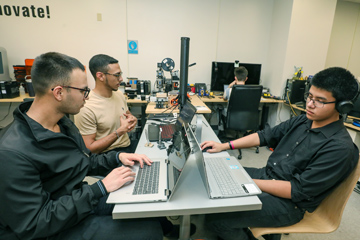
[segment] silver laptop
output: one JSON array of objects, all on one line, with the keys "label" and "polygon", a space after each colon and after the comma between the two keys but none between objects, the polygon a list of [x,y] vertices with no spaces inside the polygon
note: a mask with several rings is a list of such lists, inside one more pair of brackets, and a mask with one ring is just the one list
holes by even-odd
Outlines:
[{"label": "silver laptop", "polygon": [[134,166],[130,168],[136,173],[135,180],[125,185],[116,191],[111,192],[106,202],[111,204],[120,203],[150,202],[165,201],[169,200],[174,193],[180,179],[187,160],[190,154],[191,150],[187,137],[188,135],[186,131],[184,127],[174,135],[173,142],[169,147],[168,152],[168,157],[163,159],[152,159],[153,162],[151,166],[146,165],[141,169],[138,163]]},{"label": "silver laptop", "polygon": [[223,198],[247,196],[260,194],[262,192],[244,169],[235,157],[231,156],[227,157],[204,157],[202,150],[191,129],[190,130],[189,141],[194,153],[199,171],[205,187],[208,193],[209,198],[213,199],[216,198]]}]

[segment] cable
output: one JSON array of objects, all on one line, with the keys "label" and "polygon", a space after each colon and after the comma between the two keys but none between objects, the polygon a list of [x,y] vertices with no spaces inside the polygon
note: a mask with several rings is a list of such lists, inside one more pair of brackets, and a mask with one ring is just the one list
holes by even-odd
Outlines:
[{"label": "cable", "polygon": [[286,93],[289,104],[292,111],[295,116],[298,116],[294,110],[294,107],[293,109],[289,96],[288,92],[289,94],[289,91],[286,92]]},{"label": "cable", "polygon": [[[0,122],[1,122],[6,119],[9,114],[10,114],[10,110],[12,105],[12,102],[10,102],[7,113],[1,120],[0,118]],[[0,127],[3,128],[1,125]]]}]

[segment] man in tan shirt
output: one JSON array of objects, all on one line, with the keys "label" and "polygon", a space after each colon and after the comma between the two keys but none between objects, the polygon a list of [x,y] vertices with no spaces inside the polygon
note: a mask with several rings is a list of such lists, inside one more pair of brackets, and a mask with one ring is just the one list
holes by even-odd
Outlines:
[{"label": "man in tan shirt", "polygon": [[96,153],[106,152],[112,150],[119,150],[133,153],[136,147],[136,143],[132,143],[129,138],[128,133],[134,129],[137,124],[137,119],[132,115],[128,109],[126,99],[122,92],[117,90],[123,80],[121,69],[117,60],[107,55],[99,54],[92,57],[89,63],[89,68],[95,80],[95,88],[90,92],[89,99],[79,113],[75,117],[75,124],[79,129],[82,136],[87,147],[91,152]]}]

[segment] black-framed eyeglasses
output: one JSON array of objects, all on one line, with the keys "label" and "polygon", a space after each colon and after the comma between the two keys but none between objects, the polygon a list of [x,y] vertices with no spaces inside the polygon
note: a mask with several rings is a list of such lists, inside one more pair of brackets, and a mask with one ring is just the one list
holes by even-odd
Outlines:
[{"label": "black-framed eyeglasses", "polygon": [[112,73],[102,72],[105,74],[114,76],[118,78],[120,78],[122,76],[122,72],[121,72],[118,74],[110,74]]},{"label": "black-framed eyeglasses", "polygon": [[313,99],[309,92],[308,92],[304,94],[304,98],[307,104],[308,103],[311,101],[312,101],[315,107],[319,108],[323,108],[325,104],[337,103],[336,102],[336,101],[329,102],[325,102]]},{"label": "black-framed eyeglasses", "polygon": [[[82,88],[73,87],[71,86],[60,86],[64,88],[69,88],[78,90],[82,92],[84,96],[84,98],[87,98],[91,90],[90,88],[86,87],[82,89]],[[50,89],[53,91],[54,89],[55,88]]]}]

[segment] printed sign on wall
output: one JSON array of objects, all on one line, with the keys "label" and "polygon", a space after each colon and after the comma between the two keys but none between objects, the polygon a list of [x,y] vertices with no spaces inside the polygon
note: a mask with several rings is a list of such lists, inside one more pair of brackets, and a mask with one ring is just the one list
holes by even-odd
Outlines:
[{"label": "printed sign on wall", "polygon": [[138,41],[136,40],[128,40],[128,53],[131,54],[138,54]]},{"label": "printed sign on wall", "polygon": [[4,5],[0,5],[0,16],[10,16],[23,17],[42,18],[50,18],[50,10],[49,6],[45,6],[45,8],[41,7],[37,7],[33,5],[29,6],[30,7],[26,6]]}]

